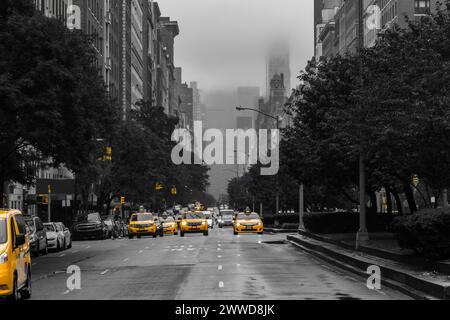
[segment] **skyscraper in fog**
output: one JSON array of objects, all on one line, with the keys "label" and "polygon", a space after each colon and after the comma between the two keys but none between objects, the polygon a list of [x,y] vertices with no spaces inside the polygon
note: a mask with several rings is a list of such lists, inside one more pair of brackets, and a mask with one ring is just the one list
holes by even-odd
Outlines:
[{"label": "skyscraper in fog", "polygon": [[268,52],[267,58],[266,89],[266,95],[268,96],[270,92],[270,85],[271,81],[275,75],[279,75],[283,74],[285,81],[286,96],[290,94],[291,88],[290,54],[290,49],[288,41],[281,40],[273,43]]}]

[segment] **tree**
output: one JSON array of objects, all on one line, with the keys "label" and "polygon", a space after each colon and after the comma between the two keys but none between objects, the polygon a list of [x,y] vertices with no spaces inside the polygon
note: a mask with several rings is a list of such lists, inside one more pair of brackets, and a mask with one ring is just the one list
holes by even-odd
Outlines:
[{"label": "tree", "polygon": [[92,154],[96,148],[96,138],[106,136],[117,121],[118,110],[110,102],[101,76],[93,63],[96,59],[96,53],[90,44],[89,38],[80,31],[70,31],[61,23],[55,19],[47,18],[32,9],[32,1],[3,1],[0,10],[1,18],[0,27],[0,146],[2,152],[0,159],[0,194],[3,193],[4,182],[12,179],[19,182],[29,182],[30,178],[24,169],[29,159],[50,159],[55,164],[63,163],[76,173],[92,159]]}]

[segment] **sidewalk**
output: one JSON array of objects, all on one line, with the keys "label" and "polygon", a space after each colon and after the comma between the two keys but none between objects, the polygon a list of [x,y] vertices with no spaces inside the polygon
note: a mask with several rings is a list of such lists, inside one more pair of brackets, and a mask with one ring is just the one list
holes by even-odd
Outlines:
[{"label": "sidewalk", "polygon": [[388,233],[381,233],[371,234],[371,240],[360,247],[358,251],[355,250],[355,234],[322,235],[312,234],[306,231],[301,231],[300,234],[286,236],[289,241],[301,249],[340,267],[368,278],[366,271],[369,266],[376,265],[382,269],[382,283],[387,286],[403,292],[417,299],[450,299],[450,262],[432,263],[414,255],[411,251],[400,249],[393,235]]}]

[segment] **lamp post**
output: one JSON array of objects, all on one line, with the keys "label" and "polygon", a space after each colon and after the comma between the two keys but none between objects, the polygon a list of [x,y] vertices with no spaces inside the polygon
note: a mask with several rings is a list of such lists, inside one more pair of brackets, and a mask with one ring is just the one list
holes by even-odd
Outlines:
[{"label": "lamp post", "polygon": [[[279,116],[274,116],[270,114],[263,112],[257,109],[244,107],[236,107],[236,110],[239,111],[251,111],[256,112],[265,116],[266,117],[273,119],[276,121],[276,127],[278,131],[280,128],[280,120],[281,120]],[[276,175],[276,188],[277,186],[276,193],[276,214],[280,213],[279,212],[279,199],[278,180],[278,175]]]},{"label": "lamp post", "polygon": [[[362,142],[361,142],[359,161],[359,181],[360,215],[360,227],[358,232],[356,236],[356,249],[360,248],[361,242],[369,241],[369,234],[367,229],[366,212],[366,184],[365,163],[365,159],[362,146]],[[363,46],[364,48],[363,21],[363,0],[358,0],[357,4],[358,16],[358,53],[361,58]],[[361,86],[363,85],[362,80],[362,61],[360,58],[360,66]],[[361,114],[363,111],[361,107]]]}]

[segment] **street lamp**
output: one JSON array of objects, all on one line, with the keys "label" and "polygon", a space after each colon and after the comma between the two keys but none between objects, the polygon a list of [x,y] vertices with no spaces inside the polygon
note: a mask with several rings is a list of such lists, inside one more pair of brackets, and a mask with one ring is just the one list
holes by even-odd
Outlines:
[{"label": "street lamp", "polygon": [[[265,116],[266,117],[273,119],[276,121],[276,127],[278,131],[280,128],[280,120],[281,120],[279,116],[275,116],[264,112],[257,109],[244,107],[240,106],[241,107],[236,107],[236,110],[239,111],[251,111],[256,112]],[[279,199],[278,180],[278,175],[276,175],[277,184],[276,197],[276,214],[280,213],[279,212]]]}]

